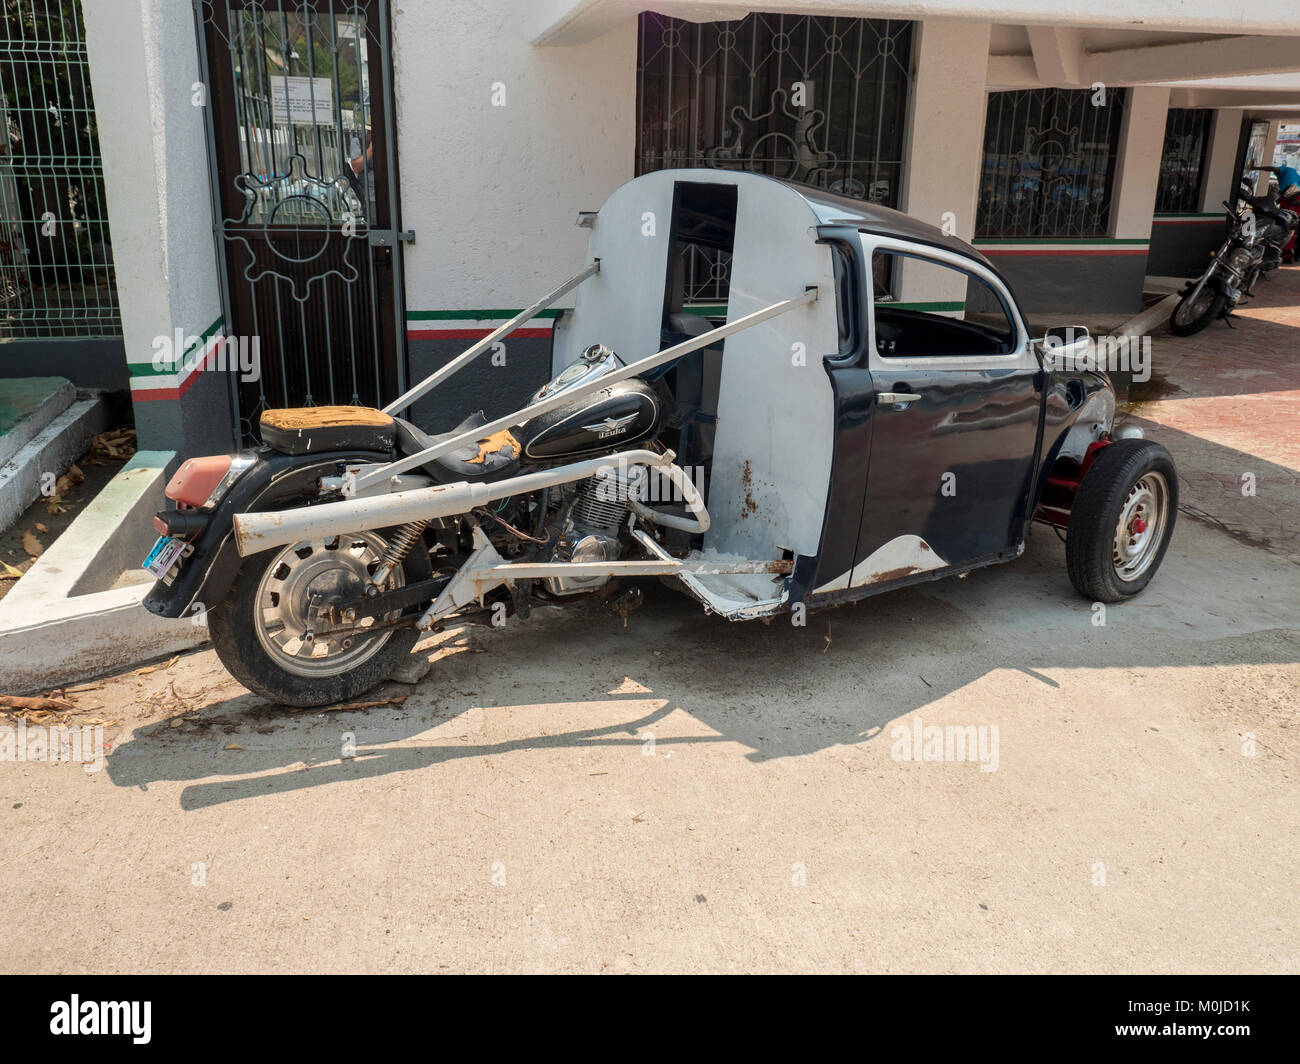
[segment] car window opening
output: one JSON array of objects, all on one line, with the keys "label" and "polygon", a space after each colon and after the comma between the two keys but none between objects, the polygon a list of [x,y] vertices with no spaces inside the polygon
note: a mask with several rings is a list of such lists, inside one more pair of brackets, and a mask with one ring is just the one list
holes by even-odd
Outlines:
[{"label": "car window opening", "polygon": [[988,283],[973,274],[933,260],[876,249],[872,257],[874,331],[877,354],[886,357],[926,357],[995,355],[1012,353],[1016,346],[1016,330],[1002,300]]}]

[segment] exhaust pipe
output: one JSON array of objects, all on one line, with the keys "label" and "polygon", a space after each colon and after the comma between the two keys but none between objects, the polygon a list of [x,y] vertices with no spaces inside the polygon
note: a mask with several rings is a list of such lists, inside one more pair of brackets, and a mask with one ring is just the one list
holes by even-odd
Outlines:
[{"label": "exhaust pipe", "polygon": [[561,467],[489,483],[460,482],[286,510],[241,514],[232,518],[238,555],[246,556],[272,548],[347,532],[361,532],[400,525],[417,520],[429,520],[460,515],[486,503],[586,478],[624,463],[674,469],[674,453],[660,454],[644,449],[608,455]]}]

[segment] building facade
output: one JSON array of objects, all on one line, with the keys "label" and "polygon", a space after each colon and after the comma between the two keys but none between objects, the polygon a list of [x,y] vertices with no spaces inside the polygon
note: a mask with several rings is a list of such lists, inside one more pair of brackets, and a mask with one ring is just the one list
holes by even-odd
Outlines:
[{"label": "building facade", "polygon": [[[283,405],[384,402],[582,267],[587,233],[574,222],[635,174],[672,165],[754,169],[893,206],[974,242],[1006,275],[1034,320],[1115,321],[1141,308],[1144,277],[1186,275],[1222,237],[1221,209],[1251,159],[1271,162],[1287,115],[1300,113],[1300,26],[1284,0],[1269,0],[1229,19],[1204,0],[1182,4],[1176,17],[1155,3],[1052,6],[1033,0],[1000,4],[996,20],[977,5],[795,0],[760,7],[723,0],[641,0],[509,0],[477,5],[379,0],[206,0],[192,7],[162,0],[98,0],[80,12],[79,43],[94,100],[95,157],[110,232],[82,243],[110,269],[83,271],[99,300],[111,281],[113,318],[103,335],[5,337],[26,353],[0,363],[0,373],[42,360],[41,344],[79,384],[128,383],[143,446],[191,455],[254,439],[260,410]],[[504,413],[548,375],[556,310],[540,316],[414,411],[424,428],[444,430],[473,408]],[[728,263],[720,257],[682,262],[696,313],[725,315]],[[966,293],[906,275],[883,280],[892,298],[940,310],[960,306]],[[0,166],[0,206],[14,200]],[[66,21],[72,0],[48,0]]]}]

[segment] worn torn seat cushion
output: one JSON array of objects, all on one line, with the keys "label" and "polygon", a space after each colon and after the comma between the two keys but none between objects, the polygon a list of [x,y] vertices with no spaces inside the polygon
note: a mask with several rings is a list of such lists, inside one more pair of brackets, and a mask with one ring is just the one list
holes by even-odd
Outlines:
[{"label": "worn torn seat cushion", "polygon": [[300,408],[269,409],[263,412],[260,419],[261,437],[265,444],[284,454],[297,455],[342,450],[361,450],[391,453],[396,435],[396,424],[394,418],[380,410],[361,406],[317,406]]},{"label": "worn torn seat cushion", "polygon": [[[516,474],[520,464],[521,445],[515,436],[506,429],[479,439],[457,450],[424,464],[421,468],[440,483],[468,481],[494,481]],[[399,455],[410,456],[488,423],[481,409],[449,432],[438,435],[429,435],[407,421],[396,418],[396,444]]]}]

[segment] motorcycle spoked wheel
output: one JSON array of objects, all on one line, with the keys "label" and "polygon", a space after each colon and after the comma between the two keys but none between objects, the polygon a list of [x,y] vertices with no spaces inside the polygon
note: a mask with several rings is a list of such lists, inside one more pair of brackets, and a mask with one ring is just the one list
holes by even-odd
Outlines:
[{"label": "motorcycle spoked wheel", "polygon": [[[354,533],[300,542],[278,550],[267,550],[248,559],[222,603],[208,613],[209,633],[219,658],[234,678],[257,694],[277,703],[298,707],[313,707],[351,700],[389,678],[396,666],[409,654],[421,634],[413,628],[380,627],[368,636],[363,629],[397,619],[398,613],[361,623],[362,631],[307,637],[308,610],[312,595],[356,597],[380,563],[394,528],[375,532]],[[430,556],[419,541],[384,584],[385,591],[430,578]]]},{"label": "motorcycle spoked wheel", "polygon": [[1228,296],[1222,289],[1211,282],[1207,282],[1198,295],[1194,304],[1189,302],[1190,291],[1177,303],[1169,320],[1169,326],[1172,333],[1179,336],[1189,336],[1201,331],[1224,315],[1228,305]]}]

